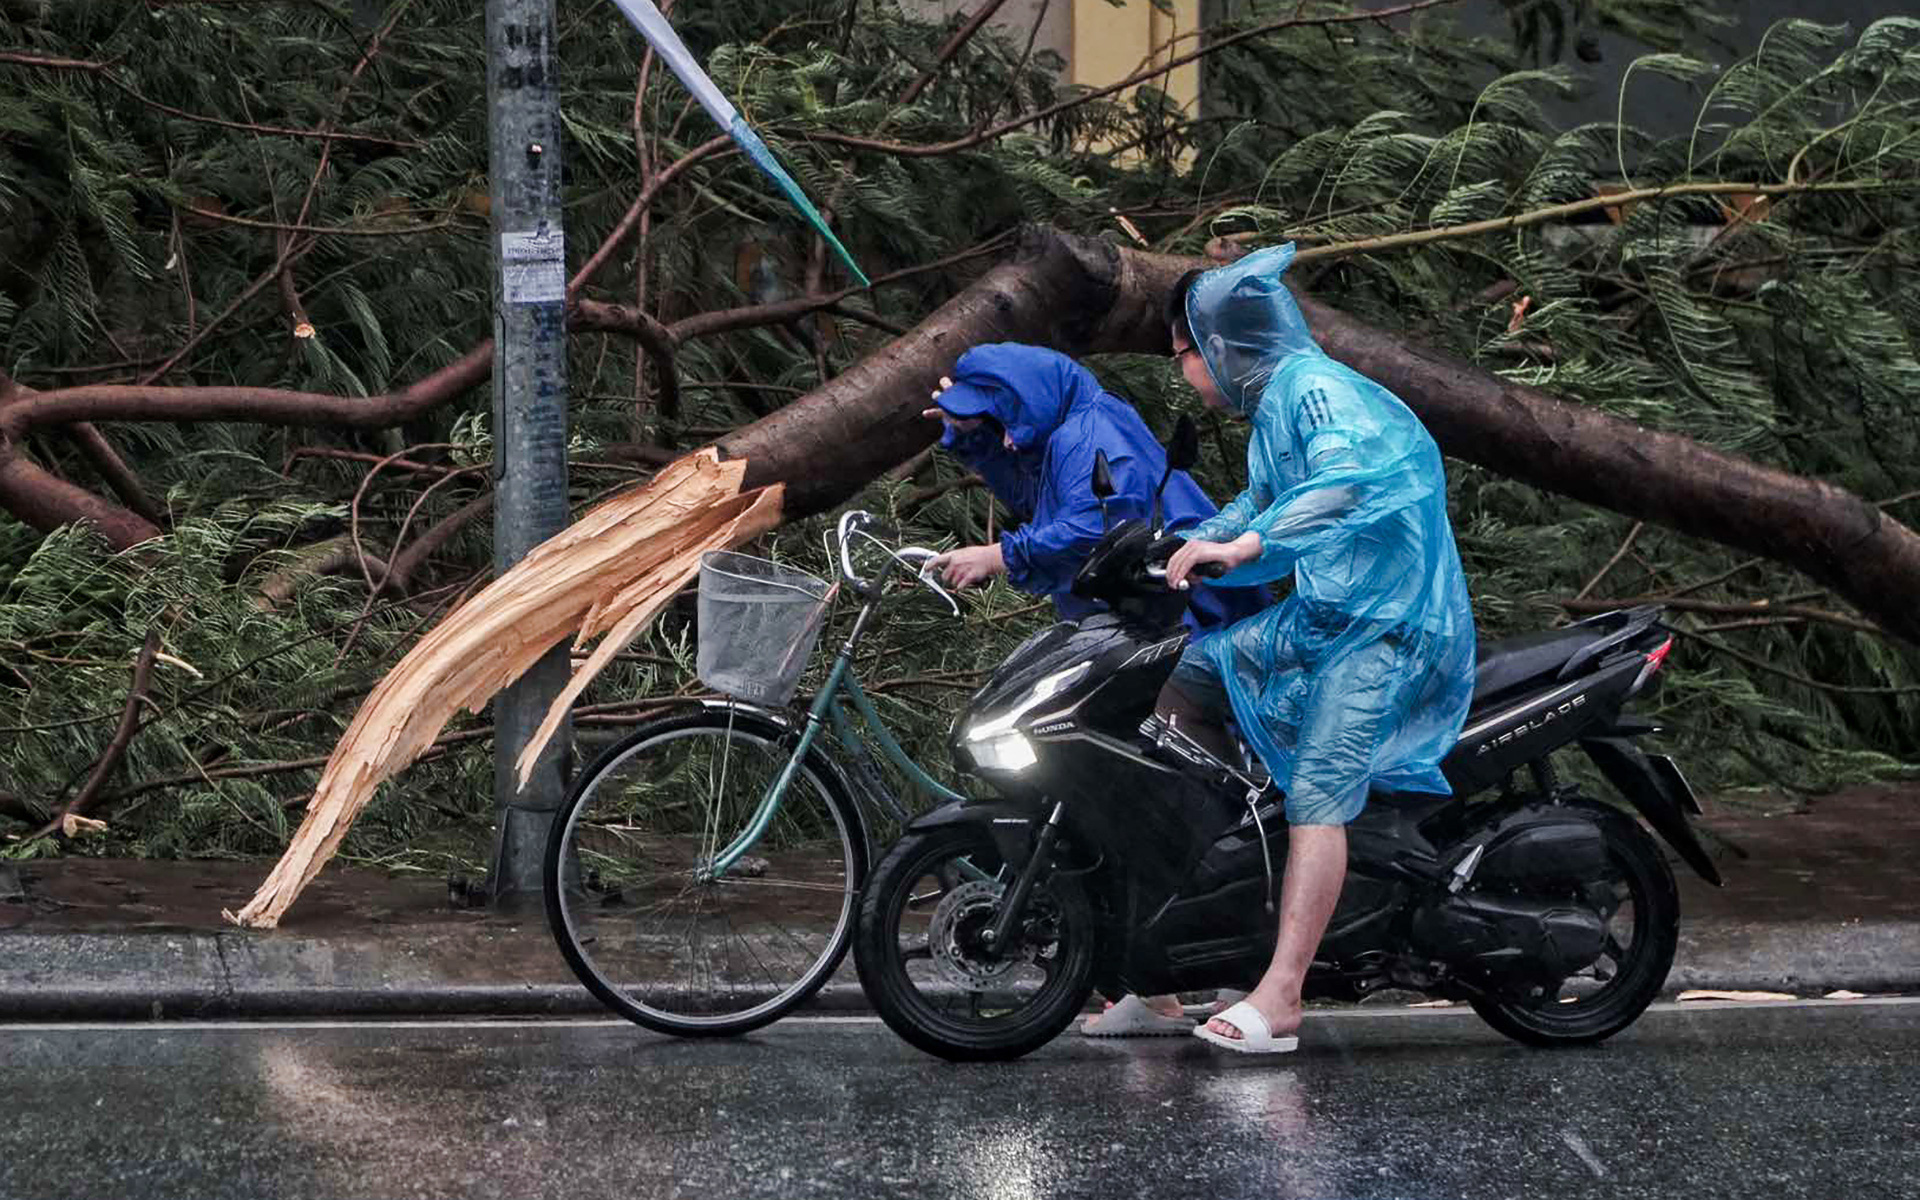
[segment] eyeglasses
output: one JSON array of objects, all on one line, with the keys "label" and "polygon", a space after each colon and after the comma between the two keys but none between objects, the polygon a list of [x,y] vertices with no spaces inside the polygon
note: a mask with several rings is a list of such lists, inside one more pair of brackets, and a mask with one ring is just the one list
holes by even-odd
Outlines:
[{"label": "eyeglasses", "polygon": [[1197,353],[1197,347],[1191,344],[1184,348],[1176,351],[1172,356],[1172,361],[1177,364],[1182,360],[1184,356],[1190,353]]}]

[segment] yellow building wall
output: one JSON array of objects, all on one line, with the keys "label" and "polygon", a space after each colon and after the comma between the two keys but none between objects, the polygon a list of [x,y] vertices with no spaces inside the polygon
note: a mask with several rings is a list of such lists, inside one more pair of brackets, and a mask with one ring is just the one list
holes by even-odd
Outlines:
[{"label": "yellow building wall", "polygon": [[[1068,62],[1073,83],[1095,88],[1113,84],[1146,68],[1198,48],[1199,0],[1173,0],[1170,12],[1163,12],[1148,0],[1130,0],[1119,8],[1104,0],[1073,0],[1072,42]],[[1199,62],[1183,64],[1155,82],[1191,115],[1198,115]]]}]

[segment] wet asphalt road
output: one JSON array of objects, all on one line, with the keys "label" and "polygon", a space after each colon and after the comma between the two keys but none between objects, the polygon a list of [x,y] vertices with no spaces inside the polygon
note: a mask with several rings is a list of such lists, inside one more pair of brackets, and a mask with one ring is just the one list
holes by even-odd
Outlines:
[{"label": "wet asphalt road", "polygon": [[599,1197],[1267,1197],[1832,1197],[1920,1195],[1920,1002],[1845,1002],[1657,1010],[1603,1048],[1550,1054],[1507,1043],[1462,1010],[1364,1010],[1317,1017],[1300,1053],[1278,1061],[1218,1054],[1191,1038],[1099,1043],[1071,1034],[1016,1065],[954,1067],[920,1055],[870,1019],[792,1019],[743,1041],[686,1043],[610,1023],[387,1023],[0,1027],[0,1197]]}]

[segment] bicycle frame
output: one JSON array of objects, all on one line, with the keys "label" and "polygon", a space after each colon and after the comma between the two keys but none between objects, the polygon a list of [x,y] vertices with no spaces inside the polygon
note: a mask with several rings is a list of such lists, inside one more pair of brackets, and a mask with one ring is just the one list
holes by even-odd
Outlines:
[{"label": "bicycle frame", "polygon": [[[851,702],[859,726],[864,726],[886,758],[900,770],[914,786],[942,803],[965,798],[934,779],[908,755],[886,728],[852,670],[853,653],[874,614],[881,605],[886,572],[872,586],[848,636],[830,668],[827,680],[810,704],[806,721],[783,769],[762,798],[747,828],[716,855],[703,874],[709,879],[723,875],[755,844],[773,821],[785,793],[824,725],[830,722],[837,737],[863,757],[869,753],[867,742],[842,703],[842,695]],[[896,819],[904,822],[909,816],[890,795],[875,789]]]}]

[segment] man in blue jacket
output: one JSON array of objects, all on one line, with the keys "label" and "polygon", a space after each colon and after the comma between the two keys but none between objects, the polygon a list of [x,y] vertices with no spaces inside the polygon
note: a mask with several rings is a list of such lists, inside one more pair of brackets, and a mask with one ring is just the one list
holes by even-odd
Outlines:
[{"label": "man in blue jacket", "polygon": [[[1090,484],[1097,451],[1106,453],[1115,490],[1107,505],[1106,523],[1151,515],[1154,492],[1166,467],[1165,452],[1132,406],[1105,391],[1091,373],[1063,353],[1028,345],[1005,343],[979,346],[963,354],[924,415],[946,421],[942,445],[979,473],[1012,517],[996,544],[959,548],[939,562],[948,583],[964,587],[1003,574],[1019,590],[1051,598],[1061,619],[1079,619],[1100,606],[1071,594],[1070,583],[1107,527]],[[1185,1034],[1194,1028],[1174,996],[1126,997],[1082,1026],[1089,1036],[1116,1037]],[[1198,634],[1225,627],[1264,610],[1271,598],[1264,587],[1221,587],[1202,582],[1193,588],[1185,621]],[[1215,515],[1217,509],[1186,472],[1173,473],[1162,496],[1163,518],[1168,529],[1183,530]]]},{"label": "man in blue jacket", "polygon": [[[997,543],[962,548],[945,555],[938,563],[947,582],[962,587],[1005,574],[1012,587],[1051,598],[1061,619],[1079,619],[1100,607],[1071,593],[1071,582],[1106,528],[1091,483],[1096,452],[1105,451],[1116,491],[1107,504],[1107,522],[1150,517],[1154,491],[1166,467],[1165,452],[1132,406],[1105,391],[1091,373],[1068,356],[1048,349],[1013,342],[978,346],[963,354],[924,415],[947,422],[941,445],[979,473],[1011,517]],[[1264,588],[1200,586],[1194,589],[1187,621],[1198,631],[1220,627],[1259,611],[1269,602]],[[1162,496],[1163,513],[1168,529],[1183,529],[1214,515],[1217,509],[1185,472],[1174,472]]]}]

